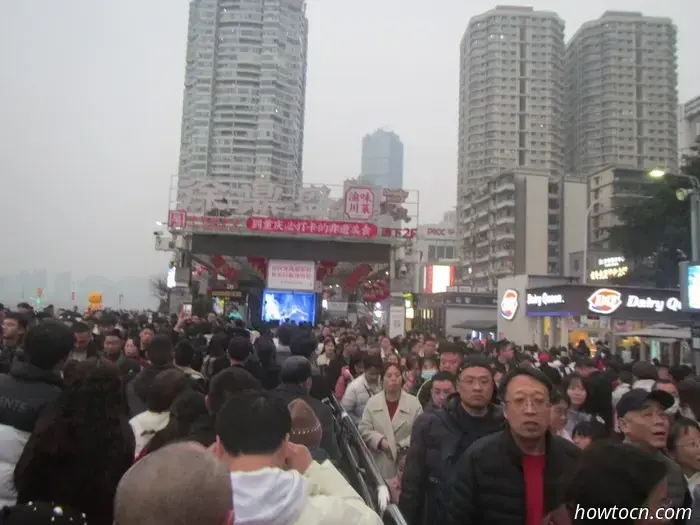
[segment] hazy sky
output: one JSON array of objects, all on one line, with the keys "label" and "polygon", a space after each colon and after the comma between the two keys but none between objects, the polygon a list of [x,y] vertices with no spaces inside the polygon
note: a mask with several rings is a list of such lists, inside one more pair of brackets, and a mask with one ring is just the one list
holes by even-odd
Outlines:
[{"label": "hazy sky", "polygon": [[[114,277],[162,273],[168,257],[153,251],[154,222],[167,218],[170,182],[178,164],[188,0],[0,0],[0,221],[3,225],[0,253],[0,274],[31,268],[46,268],[52,271],[72,270],[77,278],[91,273]],[[405,143],[405,188],[420,190],[422,221],[438,219],[446,208],[453,206],[456,182],[456,144],[459,43],[470,17],[496,5],[483,0],[307,0],[310,31],[304,166],[305,181],[337,183],[359,174],[362,135],[382,126],[396,131]],[[680,100],[700,94],[700,72],[697,67],[699,2],[688,0],[619,0],[613,4],[600,0],[550,0],[526,5],[557,12],[566,20],[569,37],[586,20],[597,18],[607,9],[628,10],[672,17],[679,27]]]}]

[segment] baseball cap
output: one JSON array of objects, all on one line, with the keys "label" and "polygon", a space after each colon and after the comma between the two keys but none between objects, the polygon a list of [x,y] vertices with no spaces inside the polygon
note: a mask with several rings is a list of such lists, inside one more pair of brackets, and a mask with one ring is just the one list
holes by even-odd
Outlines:
[{"label": "baseball cap", "polygon": [[664,391],[656,390],[650,392],[644,389],[634,388],[625,393],[618,402],[616,408],[618,417],[624,417],[627,413],[642,410],[648,401],[653,401],[658,402],[665,411],[673,406],[675,401],[672,395]]}]

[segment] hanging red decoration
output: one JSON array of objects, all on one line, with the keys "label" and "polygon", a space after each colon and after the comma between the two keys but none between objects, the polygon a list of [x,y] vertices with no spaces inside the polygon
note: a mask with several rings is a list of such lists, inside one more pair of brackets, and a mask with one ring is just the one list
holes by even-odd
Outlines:
[{"label": "hanging red decoration", "polygon": [[257,257],[249,256],[247,259],[249,264],[259,277],[264,280],[266,277],[267,264],[267,260],[263,257]]},{"label": "hanging red decoration", "polygon": [[322,281],[328,276],[332,275],[338,263],[334,261],[326,261],[319,261],[316,266],[316,276],[317,280]]}]

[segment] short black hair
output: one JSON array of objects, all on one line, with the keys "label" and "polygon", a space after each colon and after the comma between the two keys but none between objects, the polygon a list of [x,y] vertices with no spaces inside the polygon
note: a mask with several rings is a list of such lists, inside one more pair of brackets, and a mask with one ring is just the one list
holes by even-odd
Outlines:
[{"label": "short black hair", "polygon": [[81,322],[79,321],[72,324],[73,333],[77,334],[79,333],[83,333],[90,332],[90,329],[87,323]]},{"label": "short black hair", "polygon": [[209,409],[212,414],[218,413],[225,403],[236,394],[248,390],[256,390],[261,388],[261,384],[259,380],[242,367],[230,367],[214,375],[209,384],[208,391],[208,401]]},{"label": "short black hair", "polygon": [[287,403],[274,393],[263,390],[241,392],[235,395],[225,403],[218,413],[216,419],[216,433],[224,449],[229,456],[252,455],[268,455],[277,451],[283,443],[286,437],[291,431],[291,416]]},{"label": "short black hair", "polygon": [[302,332],[292,340],[290,348],[291,354],[309,358],[314,353],[317,348],[318,344],[314,337],[308,333]]},{"label": "short black hair", "polygon": [[171,339],[169,336],[161,334],[156,334],[151,340],[146,349],[146,355],[151,363],[156,366],[164,366],[173,362],[174,355],[173,344]]},{"label": "short black hair", "polygon": [[438,381],[449,381],[453,384],[456,384],[456,376],[450,372],[444,371],[439,371],[432,377],[433,384]]},{"label": "short black hair", "polygon": [[370,368],[374,368],[378,369],[381,374],[384,369],[384,364],[380,355],[372,354],[368,354],[363,357],[363,366],[365,371]]},{"label": "short black hair", "polygon": [[589,420],[587,421],[581,421],[574,426],[571,435],[572,439],[576,437],[585,437],[589,438],[593,441],[603,440],[609,436],[604,424],[596,420]]},{"label": "short black hair", "polygon": [[175,398],[187,389],[189,385],[187,378],[184,372],[176,368],[172,368],[158,373],[148,389],[147,400],[147,409],[152,412],[168,412]]},{"label": "short black hair", "polygon": [[45,320],[29,329],[24,340],[24,351],[25,359],[31,364],[43,370],[52,370],[60,363],[68,358],[75,345],[75,337],[73,331],[63,323],[53,320]]},{"label": "short black hair", "polygon": [[22,330],[26,330],[29,324],[29,317],[25,314],[18,312],[7,312],[4,317],[6,319],[15,320]]},{"label": "short black hair", "polygon": [[296,331],[295,327],[285,324],[278,328],[277,333],[277,337],[280,345],[286,346],[290,346]]},{"label": "short black hair", "polygon": [[463,357],[464,353],[462,349],[459,344],[451,342],[445,342],[440,344],[438,351],[440,355],[450,353],[458,354],[459,356]]},{"label": "short black hair", "polygon": [[491,371],[491,361],[485,356],[478,354],[473,354],[466,357],[459,371],[459,375],[460,377],[463,371],[469,368],[483,368],[487,370]]},{"label": "short black hair", "polygon": [[231,340],[228,346],[227,352],[230,358],[233,360],[241,362],[245,361],[250,355],[254,353],[254,347],[249,338],[248,339],[238,336],[234,336]]},{"label": "short black hair", "polygon": [[505,400],[507,392],[508,386],[513,379],[520,376],[527,376],[544,385],[547,389],[551,398],[553,389],[553,385],[549,378],[542,372],[536,368],[532,367],[518,367],[510,370],[503,378],[499,387],[499,392],[498,392],[500,399]]},{"label": "short black hair", "polygon": [[667,448],[669,452],[674,452],[677,448],[677,444],[680,438],[693,428],[700,431],[700,423],[690,418],[678,416],[672,425],[667,440]]},{"label": "short black hair", "polygon": [[305,382],[312,377],[312,368],[309,360],[301,356],[289,356],[282,365],[279,376],[282,383],[299,385]]},{"label": "short black hair", "polygon": [[188,340],[183,340],[178,342],[174,349],[175,363],[176,365],[186,367],[191,367],[194,361],[195,354],[195,350],[193,344]]},{"label": "short black hair", "polygon": [[637,380],[648,379],[654,380],[658,380],[658,370],[652,363],[641,361],[636,361],[632,366],[632,373]]}]

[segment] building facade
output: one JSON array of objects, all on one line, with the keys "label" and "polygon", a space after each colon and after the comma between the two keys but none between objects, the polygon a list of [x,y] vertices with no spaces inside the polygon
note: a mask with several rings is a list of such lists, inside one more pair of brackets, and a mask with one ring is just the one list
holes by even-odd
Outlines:
[{"label": "building facade", "polygon": [[390,131],[380,129],[363,137],[362,146],[362,170],[359,178],[360,182],[384,188],[395,189],[403,189],[403,176],[404,146],[398,135]]},{"label": "building facade", "polygon": [[679,164],[682,160],[682,156],[691,154],[691,150],[700,134],[700,95],[690,100],[683,104],[679,105],[678,116],[678,136]]},{"label": "building facade", "polygon": [[461,42],[458,144],[458,212],[462,207],[467,191],[506,169],[538,169],[554,175],[562,174],[564,166],[564,143],[562,113],[564,100],[563,85],[565,43],[564,38],[564,22],[555,13],[535,11],[530,7],[500,6],[471,19]]},{"label": "building facade", "polygon": [[556,176],[531,170],[510,170],[501,173],[471,190],[467,196],[470,204],[463,215],[459,248],[461,272],[459,282],[478,292],[496,290],[499,278],[522,273],[541,275],[559,275],[563,273],[568,254],[582,249],[583,221],[587,204],[587,189],[585,181],[577,178]]},{"label": "building facade", "polygon": [[666,182],[651,178],[647,170],[642,168],[625,166],[610,166],[592,174],[587,178],[589,191],[588,202],[591,207],[589,219],[589,250],[605,251],[610,250],[608,229],[619,224],[617,213],[623,208],[639,202],[654,192],[654,188]]},{"label": "building facade", "polygon": [[180,160],[178,175],[180,180],[203,178],[213,176],[230,178],[231,185],[248,184],[258,176],[282,186],[284,196],[294,196],[302,183],[302,163],[306,82],[308,27],[305,0],[192,0],[190,7]]},{"label": "building facade", "polygon": [[567,172],[583,176],[599,171],[610,165],[625,165],[648,169],[658,167],[673,171],[678,168],[677,121],[677,29],[669,18],[646,17],[642,13],[608,11],[601,18],[583,24],[566,46],[566,144]]}]

